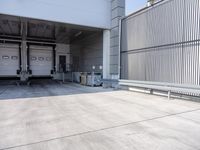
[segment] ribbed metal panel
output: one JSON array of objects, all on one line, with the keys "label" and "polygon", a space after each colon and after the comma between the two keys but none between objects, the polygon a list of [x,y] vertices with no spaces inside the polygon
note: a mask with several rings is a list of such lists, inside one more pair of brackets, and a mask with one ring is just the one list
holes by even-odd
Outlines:
[{"label": "ribbed metal panel", "polygon": [[127,17],[122,20],[121,49],[121,79],[136,80],[150,81],[174,83],[183,84],[200,85],[200,0],[166,0],[146,9],[144,9]]}]

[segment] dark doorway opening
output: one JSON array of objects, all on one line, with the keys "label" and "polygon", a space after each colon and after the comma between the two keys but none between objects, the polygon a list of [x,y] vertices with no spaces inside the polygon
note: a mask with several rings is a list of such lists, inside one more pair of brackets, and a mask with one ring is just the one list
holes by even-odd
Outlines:
[{"label": "dark doorway opening", "polygon": [[66,56],[64,55],[60,55],[59,58],[59,72],[66,72]]}]

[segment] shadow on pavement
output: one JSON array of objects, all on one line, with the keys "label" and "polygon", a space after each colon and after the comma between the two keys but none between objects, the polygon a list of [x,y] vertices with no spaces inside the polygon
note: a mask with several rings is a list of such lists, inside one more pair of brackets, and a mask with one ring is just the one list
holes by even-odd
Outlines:
[{"label": "shadow on pavement", "polygon": [[23,98],[35,98],[40,97],[59,96],[70,95],[81,94],[94,93],[105,92],[109,92],[114,90],[109,88],[107,89],[105,89],[101,87],[92,87],[84,86],[74,83],[69,83],[71,82],[66,83],[58,82],[60,81],[46,80],[32,80],[30,85],[18,85],[14,83],[16,82],[9,82],[9,84],[0,84],[0,100],[11,100]]}]

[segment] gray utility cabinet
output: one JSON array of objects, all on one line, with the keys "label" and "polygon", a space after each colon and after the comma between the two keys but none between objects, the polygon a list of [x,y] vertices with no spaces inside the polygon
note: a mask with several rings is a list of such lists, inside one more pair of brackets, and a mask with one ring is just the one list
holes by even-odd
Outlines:
[{"label": "gray utility cabinet", "polygon": [[87,76],[87,85],[90,86],[101,86],[102,82],[102,76],[100,74],[96,74],[92,75],[93,74]]}]

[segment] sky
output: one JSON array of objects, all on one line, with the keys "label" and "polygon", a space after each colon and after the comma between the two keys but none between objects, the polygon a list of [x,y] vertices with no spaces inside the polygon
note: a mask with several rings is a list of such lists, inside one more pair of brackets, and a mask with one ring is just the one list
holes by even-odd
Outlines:
[{"label": "sky", "polygon": [[141,8],[145,7],[147,3],[147,0],[126,0],[126,15],[127,15],[135,11],[136,11]]}]

